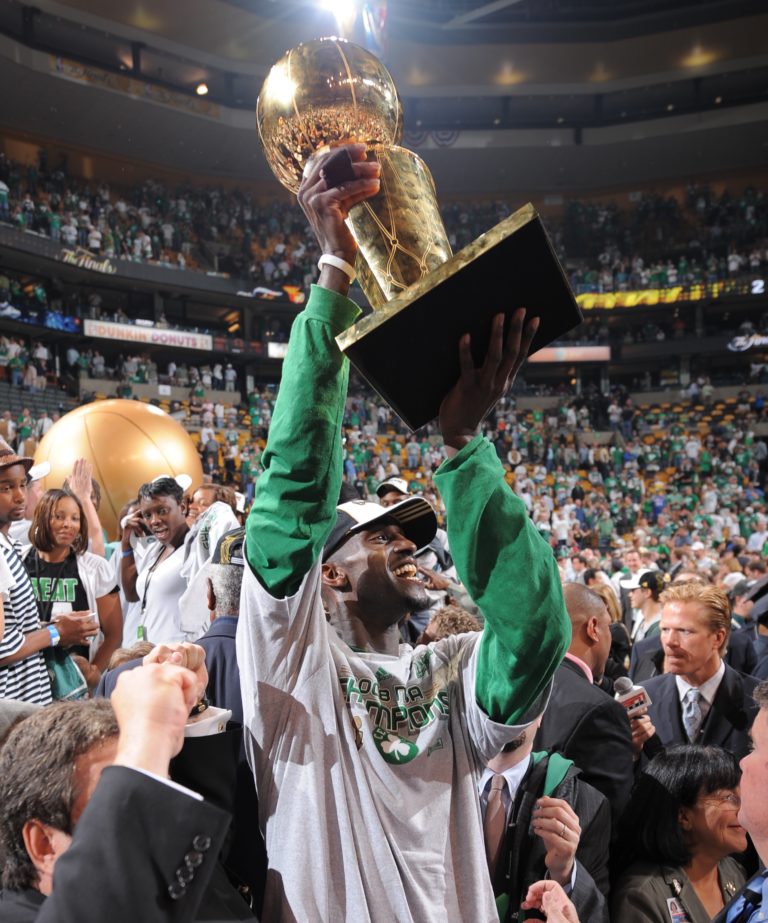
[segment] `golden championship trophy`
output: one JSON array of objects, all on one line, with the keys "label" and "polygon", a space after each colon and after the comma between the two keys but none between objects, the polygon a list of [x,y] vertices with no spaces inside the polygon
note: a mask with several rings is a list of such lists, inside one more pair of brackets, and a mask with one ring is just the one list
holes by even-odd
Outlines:
[{"label": "golden championship trophy", "polygon": [[[470,331],[475,359],[480,360],[487,350],[492,316],[502,310],[510,314],[518,307],[527,307],[528,315],[541,317],[532,352],[579,324],[581,316],[540,220],[531,204],[524,207],[454,256],[442,223],[431,173],[416,153],[399,146],[403,130],[402,106],[391,75],[376,57],[360,46],[333,37],[298,45],[273,66],[262,87],[257,104],[257,124],[265,155],[278,180],[294,194],[298,191],[304,167],[312,154],[353,142],[366,142],[369,159],[381,163],[381,192],[351,208],[347,222],[358,245],[356,268],[361,287],[374,311],[336,339],[359,370],[414,431],[436,416],[441,400],[459,376],[458,340]],[[337,184],[345,181],[342,164]]]}]

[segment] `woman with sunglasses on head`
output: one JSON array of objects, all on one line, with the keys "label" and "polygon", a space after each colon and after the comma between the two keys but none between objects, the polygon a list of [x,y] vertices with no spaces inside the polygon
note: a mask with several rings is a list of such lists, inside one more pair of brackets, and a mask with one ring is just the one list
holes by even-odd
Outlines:
[{"label": "woman with sunglasses on head", "polygon": [[688,923],[708,923],[745,883],[744,869],[731,857],[747,849],[746,833],[738,822],[740,770],[735,756],[722,748],[688,744],[669,748],[655,757],[638,778],[621,820],[612,862],[618,877],[611,894],[612,919],[626,923],[668,923],[679,920]]},{"label": "woman with sunglasses on head", "polygon": [[[188,531],[183,489],[172,477],[163,476],[142,485],[138,493],[139,509],[125,520],[121,542],[121,583],[127,601],[140,603],[139,623],[135,640],[147,640],[155,644],[192,640],[185,637],[180,625],[179,601],[187,586],[186,579],[180,574],[184,561],[183,546]],[[135,538],[154,537],[155,542],[137,562],[134,549]]]},{"label": "woman with sunglasses on head", "polygon": [[[113,569],[104,558],[88,551],[88,526],[83,506],[75,494],[63,489],[53,489],[43,494],[35,509],[29,533],[32,545],[24,555],[24,564],[30,578],[42,621],[56,625],[63,615],[79,619],[91,626],[85,642],[72,646],[69,651],[87,658],[100,672],[105,669],[113,652],[119,647],[122,636],[122,616]],[[94,645],[101,631],[101,644]]]}]

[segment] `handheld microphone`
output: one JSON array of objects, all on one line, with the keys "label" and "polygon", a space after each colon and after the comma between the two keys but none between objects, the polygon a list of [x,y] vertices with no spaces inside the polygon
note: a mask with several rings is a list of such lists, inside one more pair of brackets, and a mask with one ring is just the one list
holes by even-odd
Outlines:
[{"label": "handheld microphone", "polygon": [[[645,687],[633,685],[631,680],[627,677],[619,677],[614,681],[615,699],[625,707],[629,720],[637,717],[638,713],[653,703]],[[647,759],[651,760],[660,752],[664,750],[664,746],[658,734],[654,733],[651,737],[646,740],[642,747],[643,753]]]},{"label": "handheld microphone", "polygon": [[627,677],[619,677],[614,680],[615,699],[625,708],[630,719],[636,717],[639,713],[652,704],[652,700],[644,687],[637,685],[633,685],[632,681]]}]

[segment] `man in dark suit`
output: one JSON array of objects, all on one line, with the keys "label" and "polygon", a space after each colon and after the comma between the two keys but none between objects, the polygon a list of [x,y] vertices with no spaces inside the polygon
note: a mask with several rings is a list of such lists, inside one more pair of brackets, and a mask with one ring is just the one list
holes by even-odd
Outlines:
[{"label": "man in dark suit", "polygon": [[[611,826],[610,806],[604,796],[580,778],[580,771],[559,754],[532,753],[536,722],[489,764],[478,785],[483,813],[489,866],[501,923],[518,919],[519,906],[532,883],[545,877],[555,879],[566,891],[582,921],[607,921],[607,898],[609,887],[608,861]],[[493,778],[504,778],[501,797],[504,813],[504,824],[493,840]]]},{"label": "man in dark suit", "polygon": [[768,790],[768,682],[762,682],[754,690],[753,697],[759,709],[751,731],[752,751],[741,759],[742,775],[740,789],[741,803],[738,820],[750,835],[763,867],[715,918],[712,923],[754,923],[765,920],[768,907],[768,875],[765,868],[768,863],[768,802],[765,795]]},{"label": "man in dark suit", "polygon": [[662,597],[661,641],[664,654],[666,674],[643,681],[652,701],[649,716],[659,738],[665,746],[688,742],[722,746],[741,758],[749,751],[749,732],[756,710],[751,696],[758,680],[738,673],[723,662],[731,627],[730,605],[724,591],[714,587],[690,583],[670,587]]},{"label": "man in dark suit", "polygon": [[[644,639],[634,644],[631,651],[629,674],[635,683],[640,683],[664,672],[664,653],[659,635]],[[723,659],[728,666],[740,673],[753,675],[758,661],[756,646],[750,634],[743,629],[732,630]]]},{"label": "man in dark suit", "polygon": [[134,923],[139,920],[191,922],[214,872],[217,857],[229,825],[229,816],[191,791],[166,781],[170,759],[181,749],[187,716],[203,690],[199,675],[185,667],[167,664],[146,666],[123,677],[111,704],[104,702],[60,702],[25,719],[10,732],[0,752],[0,843],[4,855],[3,890],[0,894],[0,918],[9,923]]},{"label": "man in dark suit", "polygon": [[615,823],[629,796],[633,779],[633,752],[630,725],[624,708],[608,694],[594,684],[603,674],[611,643],[610,625],[611,619],[604,602],[599,596],[580,584],[568,583],[564,589],[565,603],[572,626],[572,639],[564,660],[555,673],[552,694],[534,743],[534,750],[556,751],[573,761],[582,772],[582,778],[605,795],[611,806],[612,815]]}]

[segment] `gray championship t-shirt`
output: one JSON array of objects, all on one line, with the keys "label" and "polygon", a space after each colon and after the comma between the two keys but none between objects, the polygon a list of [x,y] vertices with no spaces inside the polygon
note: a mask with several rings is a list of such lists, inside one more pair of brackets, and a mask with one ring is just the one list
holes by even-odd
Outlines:
[{"label": "gray championship t-shirt", "polygon": [[[326,621],[320,594],[320,566],[316,563],[294,596],[277,600],[266,592],[246,565],[237,638],[248,755],[256,780],[269,864],[263,919],[274,921],[373,921],[407,923],[495,923],[498,919],[486,864],[477,782],[485,764],[525,727],[493,723],[476,703],[474,692],[479,633],[454,636],[428,646],[401,645],[398,657],[356,652],[343,642]],[[531,721],[543,710],[545,699],[526,720]]]}]

